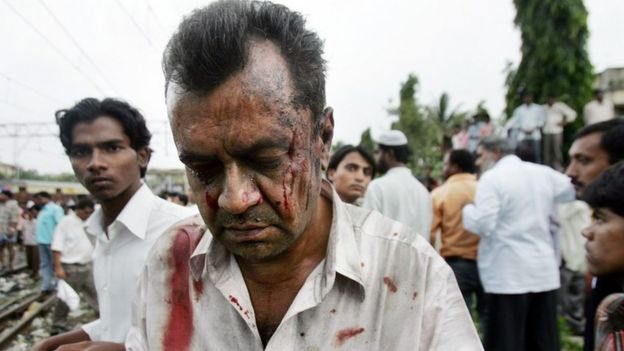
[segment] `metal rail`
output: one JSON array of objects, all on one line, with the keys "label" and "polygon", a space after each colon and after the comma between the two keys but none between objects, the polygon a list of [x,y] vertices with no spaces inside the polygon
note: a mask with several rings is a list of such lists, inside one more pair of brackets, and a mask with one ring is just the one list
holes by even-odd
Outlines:
[{"label": "metal rail", "polygon": [[22,329],[29,325],[31,321],[54,304],[57,298],[56,296],[50,296],[33,312],[23,317],[16,325],[9,329],[4,330],[0,335],[0,347],[4,345],[14,338]]}]

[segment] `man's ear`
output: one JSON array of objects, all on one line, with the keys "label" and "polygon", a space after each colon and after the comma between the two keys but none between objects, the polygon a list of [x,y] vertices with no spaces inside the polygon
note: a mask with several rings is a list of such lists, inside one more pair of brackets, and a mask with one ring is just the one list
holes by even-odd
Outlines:
[{"label": "man's ear", "polygon": [[327,169],[329,161],[329,156],[331,148],[333,137],[334,127],[333,108],[329,107],[326,107],[323,112],[320,128],[319,134],[320,140],[323,145],[321,153],[321,164],[323,170]]},{"label": "man's ear", "polygon": [[327,177],[329,181],[333,182],[333,178],[336,171],[336,169],[329,169],[327,172]]},{"label": "man's ear", "polygon": [[147,167],[151,157],[151,152],[152,150],[148,147],[144,147],[136,151],[137,155],[137,161],[139,168],[143,169]]}]

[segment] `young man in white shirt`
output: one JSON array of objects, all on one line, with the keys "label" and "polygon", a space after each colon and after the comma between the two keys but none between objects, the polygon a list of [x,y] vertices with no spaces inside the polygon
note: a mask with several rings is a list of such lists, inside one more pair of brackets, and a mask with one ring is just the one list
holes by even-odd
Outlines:
[{"label": "young man in white shirt", "polygon": [[523,161],[513,154],[514,148],[510,140],[497,137],[487,137],[481,141],[477,150],[477,164],[483,173],[478,182],[474,204],[468,204],[462,209],[463,224],[466,229],[480,236],[478,251],[478,270],[484,289],[487,294],[488,320],[485,330],[485,345],[488,350],[559,350],[556,301],[559,284],[559,266],[551,238],[549,216],[555,204],[574,201],[574,191],[567,177],[549,167]]},{"label": "young man in white shirt", "polygon": [[[85,222],[94,210],[94,202],[88,198],[81,198],[76,204],[73,210],[62,219],[56,227],[51,247],[54,260],[54,272],[57,279],[63,279],[75,290],[80,293],[90,307],[98,312],[97,295],[93,281],[92,258],[93,246],[84,228]],[[63,301],[58,300],[55,306],[53,316],[53,327],[56,331],[65,329],[65,320],[69,311],[68,307]]]},{"label": "young man in white shirt", "polygon": [[577,113],[565,103],[557,100],[555,94],[550,94],[547,99],[546,104],[543,106],[545,111],[545,123],[543,129],[544,138],[543,143],[544,148],[543,153],[543,159],[545,164],[559,171],[563,171],[563,158],[562,154],[563,140],[563,132],[564,128],[567,124],[571,123],[576,119]]},{"label": "young man in white shirt", "polygon": [[130,311],[136,285],[150,247],[168,226],[190,215],[188,209],[159,198],[142,182],[151,154],[149,143],[151,135],[146,126],[145,119],[137,109],[122,101],[108,98],[101,101],[94,98],[85,98],[69,109],[58,111],[56,115],[60,130],[61,141],[69,157],[76,177],[102,206],[91,215],[86,225],[87,233],[94,236],[95,244],[93,255],[94,278],[98,296],[100,319],[84,325],[80,329],[49,338],[36,346],[34,350],[55,350],[62,345],[64,349],[79,350],[124,350],[123,343],[130,324]]},{"label": "young man in white shirt", "polygon": [[604,99],[604,92],[600,89],[594,89],[594,99],[587,103],[584,107],[583,112],[583,116],[585,123],[585,125],[589,125],[597,123],[602,122],[615,118],[615,112],[613,103],[609,101]]},{"label": "young man in white shirt", "polygon": [[450,268],[424,239],[415,235],[415,230],[376,212],[343,203],[323,175],[333,135],[333,111],[325,106],[323,44],[316,34],[306,29],[302,16],[281,5],[265,2],[218,1],[187,16],[169,43],[164,58],[167,103],[175,142],[181,159],[186,165],[190,184],[205,224],[198,219],[176,225],[156,243],[147,262],[133,314],[133,323],[125,346],[130,350],[329,350],[340,347],[355,350],[481,350],[480,342]]}]

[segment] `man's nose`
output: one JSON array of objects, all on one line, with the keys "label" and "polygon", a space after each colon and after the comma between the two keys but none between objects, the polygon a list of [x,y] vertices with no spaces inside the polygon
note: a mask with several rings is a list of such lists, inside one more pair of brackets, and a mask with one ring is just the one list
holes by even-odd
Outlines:
[{"label": "man's nose", "polygon": [[108,168],[107,167],[107,162],[106,157],[103,152],[97,149],[94,149],[91,154],[91,156],[87,165],[87,169],[90,171],[100,170]]},{"label": "man's nose", "polygon": [[241,214],[251,207],[257,204],[261,201],[261,195],[256,185],[251,176],[247,174],[238,165],[234,164],[226,167],[224,177],[222,190],[218,198],[218,202],[219,208],[223,209],[232,214]]},{"label": "man's nose", "polygon": [[565,173],[568,177],[573,178],[577,177],[578,173],[577,171],[576,162],[573,160],[571,160],[567,168],[566,169]]}]

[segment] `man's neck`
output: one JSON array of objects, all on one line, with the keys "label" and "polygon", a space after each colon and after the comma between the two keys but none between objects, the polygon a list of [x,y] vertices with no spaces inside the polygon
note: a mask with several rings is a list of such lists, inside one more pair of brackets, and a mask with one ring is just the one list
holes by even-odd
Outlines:
[{"label": "man's neck", "polygon": [[138,185],[134,185],[129,188],[125,191],[115,197],[101,202],[101,206],[103,214],[103,228],[107,228],[111,224],[112,224],[122,211],[130,200],[139,189],[143,185],[139,180]]}]

